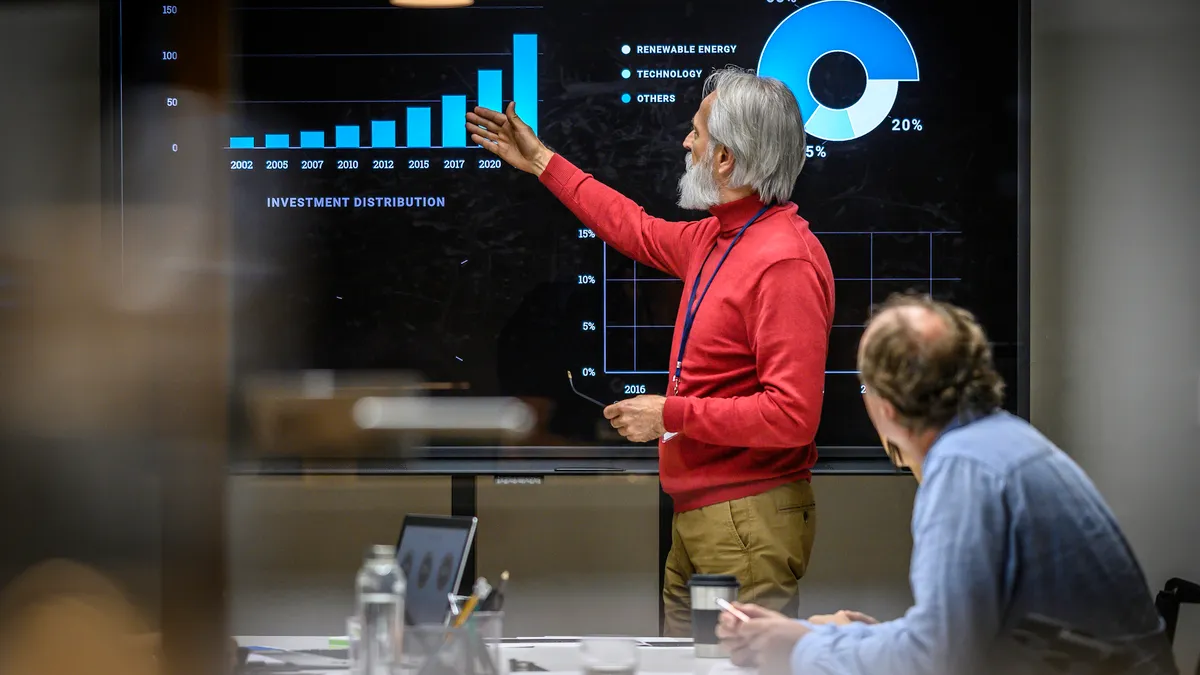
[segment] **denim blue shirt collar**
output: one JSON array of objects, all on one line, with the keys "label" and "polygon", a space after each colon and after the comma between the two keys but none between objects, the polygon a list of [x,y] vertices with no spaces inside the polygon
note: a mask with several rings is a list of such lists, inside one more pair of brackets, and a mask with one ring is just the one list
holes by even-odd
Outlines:
[{"label": "denim blue shirt collar", "polygon": [[970,411],[965,411],[955,416],[942,430],[934,441],[934,445],[949,433],[973,423],[1001,412],[998,408],[984,412]]}]

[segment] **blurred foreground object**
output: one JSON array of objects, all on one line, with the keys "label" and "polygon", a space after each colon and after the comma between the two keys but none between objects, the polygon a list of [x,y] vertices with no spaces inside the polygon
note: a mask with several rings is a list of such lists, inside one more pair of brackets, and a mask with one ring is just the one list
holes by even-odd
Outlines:
[{"label": "blurred foreground object", "polygon": [[358,399],[354,407],[354,416],[357,423],[363,429],[415,432],[427,436],[491,438],[500,437],[509,440],[522,438],[532,430],[535,419],[533,409],[521,400],[514,398],[475,398],[449,399],[376,397]]},{"label": "blurred foreground object", "polygon": [[88,567],[65,560],[52,560],[30,568],[0,593],[0,672],[45,675],[159,675],[159,637],[149,631],[147,624],[119,587],[105,576]]},{"label": "blurred foreground object", "polygon": [[342,375],[331,371],[307,371],[299,373],[263,375],[249,379],[245,392],[256,450],[264,455],[354,458],[406,451],[434,440],[452,439],[475,443],[508,443],[525,438],[532,431],[536,416],[530,406],[516,398],[466,397],[430,397],[429,392],[466,388],[452,383],[422,383],[414,373],[386,373]]},{"label": "blurred foreground object", "polygon": [[[0,54],[22,67],[5,69],[4,127],[18,130],[0,163],[0,275],[6,284],[0,318],[0,503],[8,516],[0,561],[2,672],[35,675],[138,675],[158,671],[151,657],[158,643],[173,675],[214,675],[227,665],[224,484],[227,449],[230,257],[226,255],[227,229],[224,154],[212,141],[225,131],[226,2],[190,4],[185,29],[172,32],[170,48],[188,56],[143,85],[123,82],[121,69],[148,55],[131,43],[120,50],[122,19],[157,18],[151,6],[104,2],[6,3],[0,11]],[[164,100],[188,102],[164,115]]]}]

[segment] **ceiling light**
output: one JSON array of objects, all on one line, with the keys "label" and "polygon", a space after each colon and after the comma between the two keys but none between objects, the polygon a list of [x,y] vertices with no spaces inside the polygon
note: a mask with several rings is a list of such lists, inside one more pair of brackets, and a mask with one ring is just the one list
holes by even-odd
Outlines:
[{"label": "ceiling light", "polygon": [[473,4],[475,0],[390,0],[391,4],[398,7],[419,8],[448,8],[469,6]]}]

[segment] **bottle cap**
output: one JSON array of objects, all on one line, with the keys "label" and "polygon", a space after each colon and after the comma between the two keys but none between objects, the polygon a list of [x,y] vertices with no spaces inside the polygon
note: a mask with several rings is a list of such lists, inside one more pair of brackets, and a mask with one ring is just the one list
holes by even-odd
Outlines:
[{"label": "bottle cap", "polygon": [[385,558],[394,558],[396,555],[396,549],[394,545],[373,545],[367,548],[367,557],[372,559]]}]

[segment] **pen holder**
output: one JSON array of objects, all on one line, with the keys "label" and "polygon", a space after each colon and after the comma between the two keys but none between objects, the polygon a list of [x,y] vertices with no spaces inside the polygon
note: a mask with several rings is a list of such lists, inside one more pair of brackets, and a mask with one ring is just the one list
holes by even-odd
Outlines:
[{"label": "pen holder", "polygon": [[504,611],[475,611],[469,618],[466,625],[458,630],[465,630],[469,632],[473,628],[475,634],[482,643],[489,658],[496,668],[496,675],[502,675],[506,672],[505,663],[502,657],[501,650],[504,633]]},{"label": "pen holder", "polygon": [[411,626],[406,631],[404,645],[403,670],[414,675],[505,675],[506,671],[501,652],[503,629],[503,612],[473,612],[461,627],[429,626]]}]

